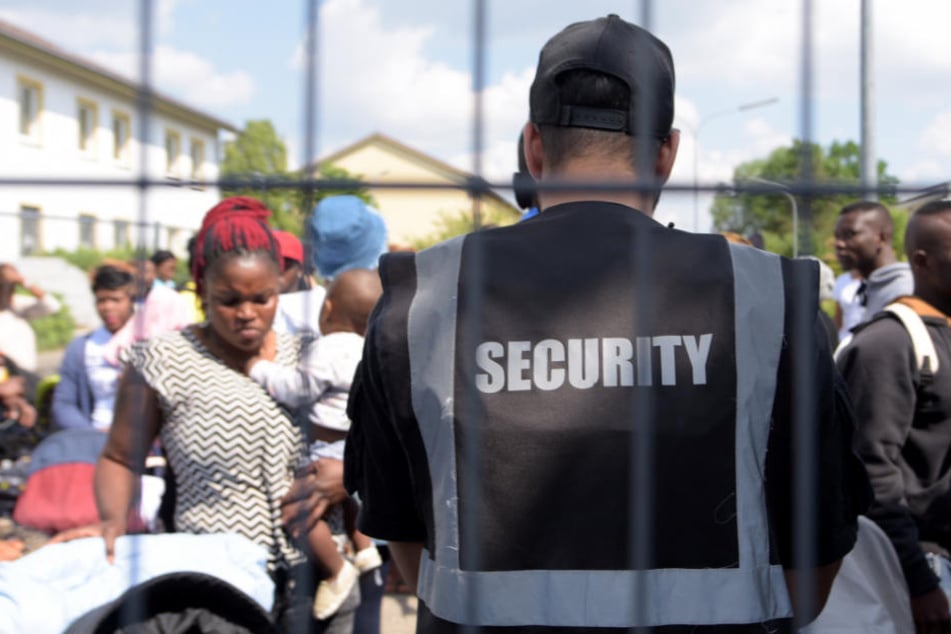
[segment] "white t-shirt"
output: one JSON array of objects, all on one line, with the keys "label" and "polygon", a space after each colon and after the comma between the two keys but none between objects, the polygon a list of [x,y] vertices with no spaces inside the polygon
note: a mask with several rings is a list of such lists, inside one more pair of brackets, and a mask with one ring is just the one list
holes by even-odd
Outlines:
[{"label": "white t-shirt", "polygon": [[322,287],[316,285],[307,290],[281,294],[278,298],[278,307],[272,327],[274,331],[292,334],[319,334],[319,316],[327,291]]},{"label": "white t-shirt", "polygon": [[309,419],[312,424],[336,431],[349,431],[350,423],[346,411],[352,380],[362,356],[364,338],[359,334],[348,332],[337,332],[327,334],[312,342],[303,353],[300,368],[294,368],[267,361],[258,361],[249,372],[251,379],[262,385],[275,400],[289,406],[310,405]]},{"label": "white t-shirt", "polygon": [[844,340],[850,333],[851,328],[862,322],[865,314],[865,307],[861,305],[860,300],[857,294],[862,282],[860,278],[854,278],[848,271],[836,277],[833,293],[834,298],[840,306],[842,317],[842,325],[839,331],[839,341]]},{"label": "white t-shirt", "polygon": [[93,398],[92,422],[94,427],[101,430],[106,430],[111,427],[120,373],[120,367],[109,364],[105,359],[104,354],[106,347],[113,335],[103,325],[92,332],[86,340],[85,351],[85,366],[88,379]]}]

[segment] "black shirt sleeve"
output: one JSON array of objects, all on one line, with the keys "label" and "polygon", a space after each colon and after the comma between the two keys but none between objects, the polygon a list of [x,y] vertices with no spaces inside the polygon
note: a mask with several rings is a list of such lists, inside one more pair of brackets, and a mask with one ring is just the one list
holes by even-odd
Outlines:
[{"label": "black shirt sleeve", "polygon": [[394,541],[425,542],[427,538],[426,520],[430,487],[427,460],[413,412],[411,399],[406,321],[415,283],[411,254],[400,254],[399,258],[384,256],[380,270],[384,293],[370,318],[362,361],[356,372],[350,393],[347,412],[352,424],[346,443],[344,470],[344,485],[351,494],[357,494],[361,503],[359,526],[361,531],[375,538]]},{"label": "black shirt sleeve", "polygon": [[[800,493],[796,484],[797,470],[812,464],[814,468],[814,487],[807,494],[814,502],[810,506],[814,513],[812,525],[815,563],[820,566],[830,564],[844,557],[853,548],[857,534],[857,516],[867,510],[871,494],[863,466],[852,449],[854,418],[846,387],[834,364],[824,328],[818,316],[817,300],[805,301],[803,293],[816,293],[800,271],[790,271],[787,265],[786,316],[786,334],[780,362],[766,462],[766,497],[779,559],[784,568],[795,568],[795,535],[799,526],[796,500]],[[795,425],[798,419],[811,426],[807,430],[811,443],[801,447]],[[805,407],[802,417],[796,413]],[[805,322],[797,327],[796,319]],[[796,364],[803,364],[798,373]]]}]

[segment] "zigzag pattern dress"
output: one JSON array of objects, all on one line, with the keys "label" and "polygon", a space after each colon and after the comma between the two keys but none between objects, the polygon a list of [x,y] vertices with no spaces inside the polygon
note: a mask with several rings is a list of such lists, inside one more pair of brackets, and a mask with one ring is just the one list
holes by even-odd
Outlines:
[{"label": "zigzag pattern dress", "polygon": [[[177,483],[177,499],[174,517],[176,531],[199,534],[221,532],[238,533],[267,548],[269,572],[304,562],[304,555],[289,542],[281,524],[280,501],[289,489],[295,469],[304,463],[305,445],[301,429],[295,425],[289,412],[247,376],[229,368],[207,350],[190,328],[133,345],[130,361],[157,394],[164,419],[159,434]],[[300,338],[279,332],[275,362],[294,367],[298,366],[301,347]]]}]

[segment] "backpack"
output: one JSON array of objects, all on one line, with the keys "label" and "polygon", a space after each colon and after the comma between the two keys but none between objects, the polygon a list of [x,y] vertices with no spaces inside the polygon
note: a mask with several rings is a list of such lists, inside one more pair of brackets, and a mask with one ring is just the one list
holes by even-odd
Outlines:
[{"label": "backpack", "polygon": [[[884,307],[883,312],[889,313],[898,319],[908,333],[912,341],[917,366],[923,384],[931,383],[939,368],[939,361],[933,342],[921,317],[914,309],[906,304],[898,302],[894,302]],[[851,332],[848,337],[842,340],[833,353],[833,359],[838,360],[844,350],[850,344],[852,337]]]},{"label": "backpack", "polygon": [[894,302],[885,307],[884,311],[892,314],[902,323],[911,338],[918,369],[921,375],[922,383],[931,383],[940,366],[936,350],[932,340],[920,315],[912,308],[902,303]]}]

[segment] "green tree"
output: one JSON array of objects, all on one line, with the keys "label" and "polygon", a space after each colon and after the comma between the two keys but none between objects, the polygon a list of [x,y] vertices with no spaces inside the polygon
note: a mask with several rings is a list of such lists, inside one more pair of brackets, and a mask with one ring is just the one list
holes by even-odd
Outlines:
[{"label": "green tree", "polygon": [[[262,201],[274,214],[272,222],[276,227],[300,234],[299,197],[290,189],[274,187],[268,188],[263,185],[265,179],[284,181],[291,179],[287,167],[287,153],[285,144],[278,135],[271,122],[267,120],[250,120],[235,140],[226,144],[220,171],[223,178],[241,179],[250,182],[251,186],[233,189],[223,189],[224,196],[252,196]],[[255,181],[262,181],[262,186],[254,186]]]},{"label": "green tree", "polygon": [[[310,192],[304,187],[269,186],[272,182],[287,183],[293,180],[301,181],[306,178],[306,171],[289,172],[287,166],[287,149],[269,120],[253,120],[248,122],[235,140],[226,145],[221,166],[221,177],[245,180],[249,186],[223,189],[224,196],[244,195],[258,198],[273,212],[272,225],[301,236],[304,219],[312,207],[324,197],[346,193],[356,195],[374,205],[374,201],[364,186],[335,190],[319,188]],[[322,164],[318,174],[319,179],[359,181],[361,177],[352,175],[344,169],[330,164]]]},{"label": "green tree", "polygon": [[[339,189],[319,188],[314,191],[312,198],[314,205],[324,198],[339,195],[353,195],[359,197],[371,206],[376,206],[375,200],[366,187],[360,186]],[[325,163],[320,166],[319,178],[324,180],[345,181],[350,181],[359,182],[363,177],[359,175],[353,175],[344,168],[331,164]]]},{"label": "green tree", "polygon": [[[471,209],[462,209],[452,213],[441,210],[433,224],[433,229],[429,234],[412,240],[410,246],[417,250],[421,250],[457,236],[475,231],[475,225]],[[485,205],[481,209],[481,226],[485,228],[497,226],[504,226],[512,224],[518,220],[518,214],[504,208]]]},{"label": "green tree", "polygon": [[[808,155],[813,181],[821,185],[836,186],[840,185],[855,186],[860,183],[860,149],[855,142],[834,142],[826,149],[816,144],[806,144],[796,139],[791,146],[778,148],[765,157],[741,164],[734,170],[733,185],[745,184],[768,187],[753,180],[758,178],[780,183],[795,183],[802,180],[804,173],[803,157]],[[793,221],[790,203],[781,191],[774,194],[741,194],[721,193],[716,196],[711,211],[716,231],[733,231],[746,235],[757,233],[763,236],[766,249],[787,256],[793,253]],[[812,196],[806,201],[803,196],[797,196],[798,209],[803,210],[808,206],[810,213],[808,220],[800,218],[799,253],[813,253],[835,266],[833,230],[840,208],[859,199],[856,194],[828,194]],[[899,179],[887,173],[887,163],[879,161],[877,167],[879,184],[886,186],[897,184]],[[900,248],[901,237],[897,227],[904,226],[904,220],[896,217],[896,248]],[[895,203],[894,197],[884,197],[881,201],[887,206]]]}]

